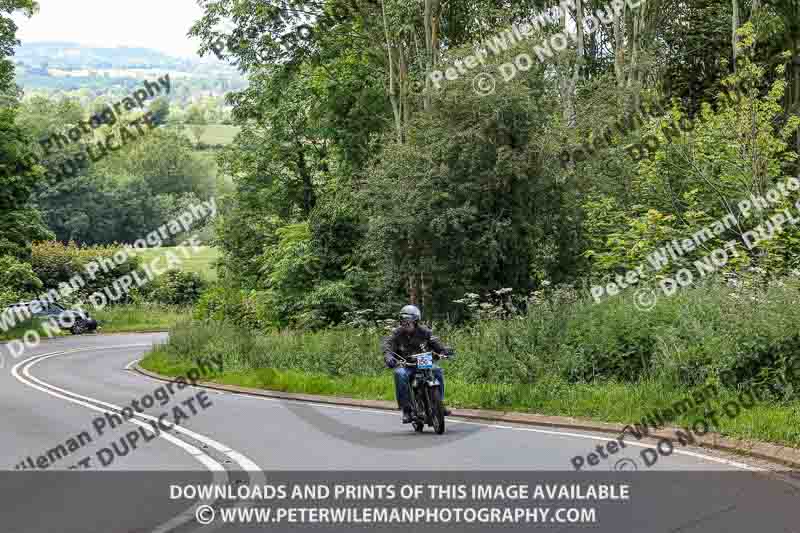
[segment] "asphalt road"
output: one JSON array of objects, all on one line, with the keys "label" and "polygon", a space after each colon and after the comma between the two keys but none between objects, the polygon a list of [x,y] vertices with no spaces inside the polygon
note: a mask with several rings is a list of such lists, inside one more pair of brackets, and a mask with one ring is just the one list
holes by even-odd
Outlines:
[{"label": "asphalt road", "polygon": [[[478,423],[449,419],[446,435],[415,434],[410,426],[400,424],[400,413],[301,403],[220,392],[189,386],[167,392],[165,383],[143,376],[128,368],[154,343],[165,341],[164,333],[71,337],[51,341],[13,360],[0,345],[5,357],[0,374],[0,468],[11,473],[0,474],[0,514],[7,518],[3,531],[51,531],[50,523],[59,523],[59,531],[190,531],[195,510],[186,500],[168,500],[165,486],[181,471],[181,481],[264,484],[268,472],[273,480],[282,471],[304,471],[312,477],[334,476],[333,471],[394,472],[425,471],[446,477],[466,471],[502,472],[549,477],[573,472],[571,462],[576,455],[585,457],[599,445],[608,450],[609,436],[564,430]],[[583,471],[607,479],[643,470],[654,476],[683,475],[692,480],[713,478],[712,472],[738,472],[738,476],[752,476],[762,465],[691,448],[678,449],[649,468],[642,463],[642,450],[653,445],[634,442],[593,466],[584,466]],[[165,392],[150,408],[138,405],[143,412],[111,429],[112,413],[148,396],[155,398],[159,388]],[[172,422],[177,406],[184,416],[178,427],[165,424],[158,438],[143,441],[163,413]],[[778,493],[787,494],[783,482],[771,481]],[[93,481],[92,472],[104,473],[101,481]],[[85,480],[76,487],[76,474]],[[55,507],[42,502],[59,501]]]}]

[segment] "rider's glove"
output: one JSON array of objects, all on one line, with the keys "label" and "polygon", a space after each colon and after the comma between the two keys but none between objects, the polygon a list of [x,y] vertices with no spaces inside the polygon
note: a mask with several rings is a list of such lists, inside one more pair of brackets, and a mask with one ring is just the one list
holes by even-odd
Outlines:
[{"label": "rider's glove", "polygon": [[390,368],[394,369],[397,365],[397,361],[398,360],[393,357],[390,356],[385,358],[386,365]]}]

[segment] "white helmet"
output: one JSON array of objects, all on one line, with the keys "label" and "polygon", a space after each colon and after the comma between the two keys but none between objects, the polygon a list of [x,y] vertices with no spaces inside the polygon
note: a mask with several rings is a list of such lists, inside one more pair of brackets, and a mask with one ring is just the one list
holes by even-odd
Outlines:
[{"label": "white helmet", "polygon": [[413,305],[407,305],[402,308],[400,312],[400,316],[401,320],[409,320],[417,322],[421,319],[421,314],[420,309]]}]

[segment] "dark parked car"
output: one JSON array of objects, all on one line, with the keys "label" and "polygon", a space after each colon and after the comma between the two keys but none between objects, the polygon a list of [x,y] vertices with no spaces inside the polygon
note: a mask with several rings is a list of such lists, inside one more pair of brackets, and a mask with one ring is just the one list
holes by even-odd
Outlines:
[{"label": "dark parked car", "polygon": [[98,322],[82,310],[76,309],[66,309],[57,303],[40,300],[34,300],[27,302],[21,302],[8,306],[5,312],[10,312],[18,317],[25,318],[29,317],[40,318],[47,318],[62,319],[57,321],[61,328],[69,331],[73,334],[81,334],[91,331],[95,331],[98,327]]}]

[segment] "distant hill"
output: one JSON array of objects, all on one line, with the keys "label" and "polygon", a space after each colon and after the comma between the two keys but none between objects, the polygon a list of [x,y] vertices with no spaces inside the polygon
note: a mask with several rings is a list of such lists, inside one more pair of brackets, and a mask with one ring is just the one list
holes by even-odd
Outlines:
[{"label": "distant hill", "polygon": [[170,99],[186,103],[202,97],[221,96],[230,91],[240,90],[247,85],[247,80],[237,69],[213,57],[195,58],[178,58],[153,49],[130,47],[103,48],[82,45],[78,43],[50,41],[46,42],[26,42],[17,47],[12,60],[15,64],[16,81],[26,91],[67,94],[84,90],[95,96],[126,94],[145,80],[160,77],[168,72],[175,83],[175,92]]},{"label": "distant hill", "polygon": [[99,48],[84,46],[77,43],[65,42],[32,42],[19,45],[15,51],[14,61],[28,66],[39,67],[46,63],[50,68],[65,69],[88,69],[159,68],[175,69],[184,68],[192,64],[192,60],[176,58],[155,50],[144,48],[119,47],[115,48]]}]

